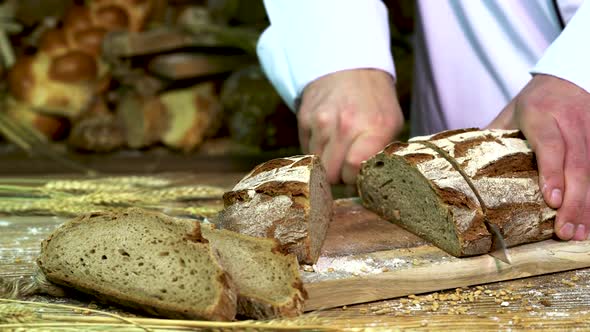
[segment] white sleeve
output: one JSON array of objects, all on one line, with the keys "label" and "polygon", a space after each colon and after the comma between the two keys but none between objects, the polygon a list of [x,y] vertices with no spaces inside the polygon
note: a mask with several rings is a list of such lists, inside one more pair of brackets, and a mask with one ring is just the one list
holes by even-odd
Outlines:
[{"label": "white sleeve", "polygon": [[558,38],[550,45],[536,65],[531,71],[532,74],[546,74],[558,77],[564,79],[573,83],[590,93],[590,43],[588,43],[588,36],[590,33],[590,1],[584,1]]},{"label": "white sleeve", "polygon": [[295,110],[296,99],[300,96],[307,84],[320,77],[337,71],[360,68],[380,69],[395,76],[393,60],[390,47],[390,35],[387,9],[381,0],[265,0],[264,4],[271,24],[262,34],[257,45],[257,53],[265,74],[291,109]]}]

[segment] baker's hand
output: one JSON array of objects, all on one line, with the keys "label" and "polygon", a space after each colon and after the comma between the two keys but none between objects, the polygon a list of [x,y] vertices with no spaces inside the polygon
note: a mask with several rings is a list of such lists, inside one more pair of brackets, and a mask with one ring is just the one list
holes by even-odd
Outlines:
[{"label": "baker's hand", "polygon": [[403,115],[398,101],[393,78],[387,72],[371,69],[355,69],[333,73],[322,77],[309,84],[304,90],[300,108],[298,112],[299,138],[304,152],[320,155],[330,183],[354,183],[362,162],[381,150],[400,132],[403,125]]},{"label": "baker's hand", "polygon": [[590,94],[573,83],[550,75],[536,75],[492,123],[489,127],[502,128],[509,128],[514,126],[522,131],[535,152],[540,175],[539,183],[545,200],[549,206],[558,209],[554,232],[563,240],[586,240],[590,231]]}]

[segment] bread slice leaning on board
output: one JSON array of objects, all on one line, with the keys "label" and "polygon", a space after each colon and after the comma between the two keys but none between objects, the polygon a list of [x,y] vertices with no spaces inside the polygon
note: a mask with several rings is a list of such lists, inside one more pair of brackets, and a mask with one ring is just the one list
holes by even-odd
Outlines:
[{"label": "bread slice leaning on board", "polygon": [[327,180],[326,174],[318,156],[312,155],[301,155],[270,160],[257,166],[230,190],[224,194],[224,209],[219,215],[217,225],[221,228],[257,237],[264,237],[277,239],[284,250],[296,255],[300,263],[314,264],[318,259],[328,226],[333,214],[332,208],[333,202],[330,185]]},{"label": "bread slice leaning on board", "polygon": [[226,231],[214,229],[212,225],[198,223],[192,220],[175,218],[159,213],[134,208],[118,212],[94,213],[76,218],[65,223],[43,241],[38,264],[49,281],[93,295],[100,300],[141,310],[150,314],[170,318],[180,318],[218,320],[233,320],[237,313],[251,318],[266,319],[281,317],[293,317],[302,313],[304,300],[307,295],[300,279],[296,257],[281,253],[275,240],[257,238]]},{"label": "bread slice leaning on board", "polygon": [[442,132],[434,135],[411,138],[407,143],[397,142],[391,143],[382,151],[363,164],[357,181],[358,189],[364,205],[384,218],[401,226],[434,244],[452,255],[460,257],[488,253],[492,246],[492,238],[483,220],[497,225],[509,246],[543,240],[552,237],[556,211],[548,207],[545,203],[538,184],[538,170],[533,152],[520,132],[516,130],[492,130],[462,129]]}]

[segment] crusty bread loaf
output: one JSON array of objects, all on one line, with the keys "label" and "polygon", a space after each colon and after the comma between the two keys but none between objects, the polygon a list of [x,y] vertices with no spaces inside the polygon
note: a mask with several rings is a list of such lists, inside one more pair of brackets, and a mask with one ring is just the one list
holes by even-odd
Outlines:
[{"label": "crusty bread loaf", "polygon": [[207,138],[216,133],[221,124],[221,104],[215,93],[214,83],[204,82],[188,88],[168,91],[156,96],[144,97],[133,94],[127,95],[118,106],[117,115],[126,130],[126,140],[129,147],[136,148],[141,148],[155,143],[160,142],[171,148],[187,151],[192,150],[198,146]]},{"label": "crusty bread loaf", "polygon": [[257,166],[230,191],[224,194],[224,210],[219,214],[218,224],[220,228],[227,229],[240,233],[258,237],[276,238],[284,250],[296,255],[300,263],[314,264],[318,258],[332,214],[332,196],[325,172],[318,157],[313,155],[304,155],[274,159]]},{"label": "crusty bread loaf", "polygon": [[48,280],[61,285],[72,287],[95,296],[100,299],[115,302],[159,316],[185,318],[197,318],[215,320],[232,320],[236,312],[237,293],[230,278],[220,265],[208,242],[199,236],[199,224],[193,221],[176,219],[157,213],[152,213],[138,209],[130,209],[120,213],[106,213],[85,215],[65,223],[43,242],[38,264]]},{"label": "crusty bread loaf", "polygon": [[[545,204],[538,185],[538,173],[534,155],[518,130],[489,130],[465,129],[442,132],[432,136],[416,137],[406,143],[396,142],[389,145],[381,152],[363,164],[358,179],[358,189],[365,206],[387,219],[400,225],[435,244],[452,255],[465,256],[487,253],[491,250],[492,240],[483,220],[497,225],[509,246],[546,239],[552,236],[554,219],[556,212]],[[471,190],[469,181],[476,191]]]},{"label": "crusty bread loaf", "polygon": [[222,265],[230,275],[235,283],[239,292],[237,313],[244,316],[259,319],[269,319],[281,317],[294,317],[300,315],[303,311],[303,303],[307,295],[300,278],[298,261],[294,255],[282,253],[276,239],[257,238],[225,230],[218,230],[207,227],[202,227],[203,237],[209,241],[219,256]]},{"label": "crusty bread loaf", "polygon": [[68,221],[60,227],[43,242],[38,264],[48,280],[60,285],[71,287],[95,296],[99,299],[124,305],[154,314],[171,318],[201,318],[215,320],[231,320],[238,313],[247,317],[261,319],[298,316],[303,310],[303,302],[307,295],[304,289],[295,255],[281,252],[276,240],[253,237],[225,230],[215,229],[213,225],[202,224],[186,219],[179,219],[137,208],[131,208],[119,212],[90,214]]}]

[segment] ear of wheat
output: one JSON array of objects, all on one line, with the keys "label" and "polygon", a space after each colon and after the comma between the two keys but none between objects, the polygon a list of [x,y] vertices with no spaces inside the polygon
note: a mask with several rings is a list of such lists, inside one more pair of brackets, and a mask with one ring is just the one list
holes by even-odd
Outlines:
[{"label": "ear of wheat", "polygon": [[[224,188],[202,185],[176,185],[171,179],[152,176],[147,177],[139,176],[115,177],[94,178],[78,180],[53,180],[37,186],[10,184],[0,184],[0,194],[3,198],[0,202],[0,212],[11,214],[55,215],[68,217],[77,216],[84,213],[111,210],[134,206],[150,209],[206,217],[214,216],[221,208],[219,202],[224,192]],[[200,200],[199,204],[193,203]]]}]

